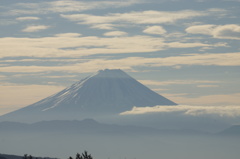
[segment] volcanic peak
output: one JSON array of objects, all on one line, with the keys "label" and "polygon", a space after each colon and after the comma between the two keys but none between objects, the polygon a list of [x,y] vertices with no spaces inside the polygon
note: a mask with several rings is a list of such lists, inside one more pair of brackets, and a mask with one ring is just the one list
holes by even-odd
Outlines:
[{"label": "volcanic peak", "polygon": [[131,78],[130,76],[120,69],[105,69],[103,70],[99,70],[95,76],[94,74],[95,78]]}]

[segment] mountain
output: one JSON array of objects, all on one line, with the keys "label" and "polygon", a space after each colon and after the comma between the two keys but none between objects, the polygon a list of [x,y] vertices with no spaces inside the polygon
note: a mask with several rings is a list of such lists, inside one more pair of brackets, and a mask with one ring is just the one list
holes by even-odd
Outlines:
[{"label": "mountain", "polygon": [[0,122],[0,137],[7,136],[16,136],[21,134],[30,135],[30,134],[34,135],[39,134],[43,135],[50,134],[56,134],[74,135],[72,134],[81,135],[94,135],[92,136],[107,135],[121,136],[126,135],[145,135],[149,136],[154,135],[207,135],[207,133],[199,131],[188,129],[160,129],[143,126],[124,125],[112,124],[107,124],[98,122],[92,119],[85,119],[80,121],[76,120],[60,120],[44,121],[28,124],[30,123],[10,122]]},{"label": "mountain", "polygon": [[99,71],[93,75],[83,79],[69,87],[57,93],[38,102],[18,110],[2,116],[1,119],[8,121],[31,121],[54,120],[58,119],[62,120],[67,119],[81,119],[99,116],[104,115],[111,115],[118,114],[124,111],[131,110],[133,106],[140,107],[146,106],[165,105],[177,105],[175,103],[158,94],[154,92],[131,77],[120,69],[109,70],[109,69]]}]

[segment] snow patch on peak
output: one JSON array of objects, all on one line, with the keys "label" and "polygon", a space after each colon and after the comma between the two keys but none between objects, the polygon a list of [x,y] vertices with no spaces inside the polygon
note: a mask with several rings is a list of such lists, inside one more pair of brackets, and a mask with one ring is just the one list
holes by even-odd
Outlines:
[{"label": "snow patch on peak", "polygon": [[95,76],[92,77],[101,78],[131,78],[130,76],[120,69],[105,69],[103,70],[99,70]]}]

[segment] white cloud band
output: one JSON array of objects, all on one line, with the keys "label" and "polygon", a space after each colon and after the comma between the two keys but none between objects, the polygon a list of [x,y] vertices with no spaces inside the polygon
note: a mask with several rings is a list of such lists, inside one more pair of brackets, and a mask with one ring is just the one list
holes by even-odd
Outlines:
[{"label": "white cloud band", "polygon": [[223,39],[229,39],[240,40],[240,25],[233,24],[229,24],[227,25],[199,25],[188,27],[186,30],[187,33],[195,34],[199,34],[210,35],[214,37],[214,38]]},{"label": "white cloud band", "polygon": [[146,107],[133,107],[133,109],[132,110],[121,113],[121,115],[136,115],[152,113],[181,113],[185,115],[195,116],[206,115],[214,115],[230,117],[240,117],[240,106],[196,106],[182,105],[179,105],[175,106],[164,106]]},{"label": "white cloud band", "polygon": [[142,32],[149,34],[154,34],[161,35],[166,33],[167,32],[163,27],[159,26],[150,26],[152,27],[148,27]]},{"label": "white cloud band", "polygon": [[[78,72],[92,72],[96,71],[100,69],[111,68],[132,69],[132,67],[137,66],[158,67],[165,66],[169,66],[171,67],[181,65],[200,65],[204,66],[205,65],[228,66],[240,66],[240,53],[226,53],[222,54],[198,54],[182,56],[177,56],[161,58],[153,58],[135,57],[131,57],[119,59],[112,60],[106,59],[98,59],[86,60],[79,63],[76,63],[72,65],[54,66],[4,66],[0,68],[0,72],[36,72],[53,71]],[[82,70],[78,68],[87,68]]]},{"label": "white cloud band", "polygon": [[50,26],[44,25],[31,25],[33,26],[29,26],[22,30],[24,32],[36,32],[48,29],[49,27],[50,29]]}]

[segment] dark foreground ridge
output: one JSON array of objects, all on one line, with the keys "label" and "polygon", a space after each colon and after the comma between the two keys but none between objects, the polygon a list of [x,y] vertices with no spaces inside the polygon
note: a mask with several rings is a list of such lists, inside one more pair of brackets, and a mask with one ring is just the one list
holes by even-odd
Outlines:
[{"label": "dark foreground ridge", "polygon": [[25,154],[24,156],[13,155],[7,154],[0,154],[0,159],[58,159],[56,158],[42,157],[34,157],[30,155]]},{"label": "dark foreground ridge", "polygon": [[177,105],[177,104],[151,90],[127,74],[123,71],[119,69],[104,69],[106,70],[101,70],[91,76],[85,78],[65,89],[56,94],[46,98],[38,102],[18,110],[2,116],[0,119],[2,121],[19,121],[28,122],[30,118],[32,122],[47,120],[72,120],[76,119],[81,120],[85,118],[88,118],[105,115],[111,115],[118,114],[125,111],[130,110],[135,106],[138,107],[162,105]]},{"label": "dark foreground ridge", "polygon": [[[57,158],[41,157],[37,157],[30,155],[26,154],[23,156],[12,155],[6,154],[0,154],[0,159],[59,159]],[[93,159],[93,157],[86,151],[82,152],[84,153],[77,153],[75,159]],[[72,159],[74,158],[70,156],[68,159]]]}]

